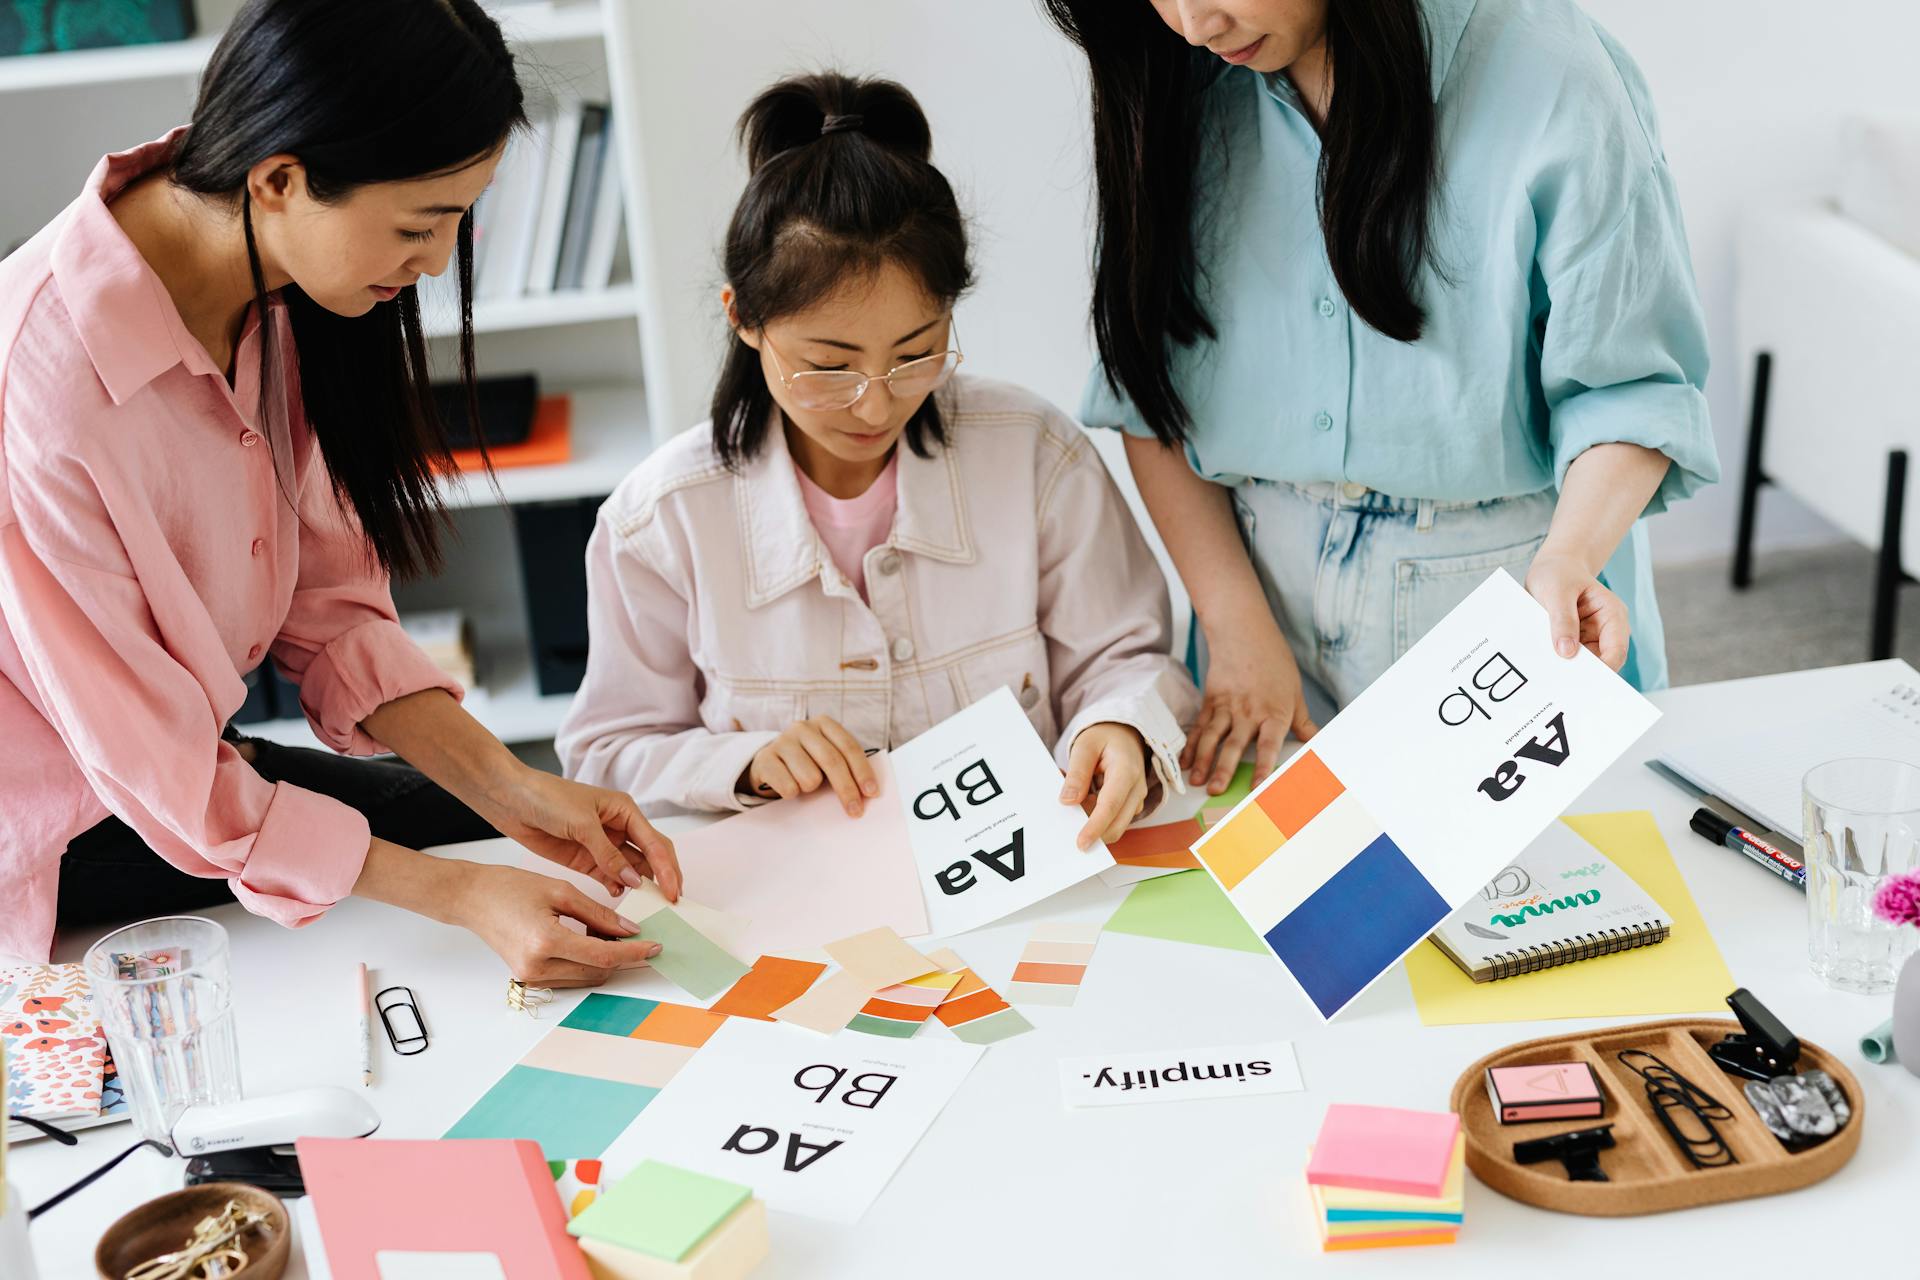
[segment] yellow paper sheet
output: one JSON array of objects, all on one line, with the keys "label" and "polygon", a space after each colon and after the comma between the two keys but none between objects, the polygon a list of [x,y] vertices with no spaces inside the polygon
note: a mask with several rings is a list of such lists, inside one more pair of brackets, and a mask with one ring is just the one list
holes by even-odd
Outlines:
[{"label": "yellow paper sheet", "polygon": [[1476,984],[1428,940],[1407,956],[1405,963],[1422,1023],[1429,1025],[1526,1021],[1563,1018],[1719,1012],[1735,984],[1649,812],[1629,811],[1567,817],[1564,821],[1640,885],[1665,911],[1673,924],[1670,937],[1659,944],[1574,963],[1518,977]]}]

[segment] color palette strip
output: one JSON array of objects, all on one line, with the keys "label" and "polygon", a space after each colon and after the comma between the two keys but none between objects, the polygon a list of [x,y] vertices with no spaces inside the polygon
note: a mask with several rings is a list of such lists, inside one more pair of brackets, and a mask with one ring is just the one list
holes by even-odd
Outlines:
[{"label": "color palette strip", "polygon": [[1444,900],[1355,796],[1312,750],[1302,750],[1230,816],[1207,830],[1193,851],[1324,1016],[1331,1017],[1442,920],[1449,911]]},{"label": "color palette strip", "polygon": [[451,1138],[516,1138],[538,1142],[549,1161],[594,1160],[652,1100],[727,1018],[700,1007],[592,992],[498,1081],[443,1136]]},{"label": "color palette strip", "polygon": [[947,948],[929,953],[929,957],[949,972],[958,974],[959,980],[934,1012],[934,1016],[964,1042],[981,1045],[989,1044],[1033,1030],[1033,1026],[994,991],[956,954]]},{"label": "color palette strip", "polygon": [[1068,924],[1055,922],[1035,926],[1016,966],[1009,987],[1009,996],[1015,1003],[1061,1005],[1072,1005],[1099,938],[1100,926],[1096,924]]},{"label": "color palette strip", "polygon": [[866,1003],[847,1025],[847,1029],[875,1035],[903,1038],[911,1037],[943,1001],[960,980],[960,974],[935,971],[882,990]]},{"label": "color palette strip", "polygon": [[1203,824],[1197,818],[1160,825],[1130,828],[1120,839],[1107,845],[1117,864],[1125,866],[1159,868],[1171,870],[1197,869],[1200,865],[1191,848],[1203,834]]},{"label": "color palette strip", "polygon": [[709,1007],[711,1011],[728,1015],[772,1021],[774,1011],[803,996],[826,970],[827,964],[768,955],[760,957],[748,972]]},{"label": "color palette strip", "polygon": [[660,943],[662,950],[651,960],[651,967],[697,999],[708,1000],[731,986],[749,971],[749,967],[724,949],[704,933],[687,917],[669,906],[661,908],[640,921],[632,937]]}]

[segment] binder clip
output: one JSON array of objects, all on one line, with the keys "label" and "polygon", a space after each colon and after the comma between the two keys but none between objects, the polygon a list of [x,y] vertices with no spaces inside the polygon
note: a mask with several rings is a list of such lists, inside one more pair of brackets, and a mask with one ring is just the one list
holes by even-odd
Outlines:
[{"label": "binder clip", "polygon": [[1743,1033],[1731,1034],[1707,1048],[1708,1056],[1726,1072],[1751,1080],[1766,1081],[1794,1073],[1801,1046],[1793,1033],[1744,986],[1730,994],[1726,1001],[1743,1028]]},{"label": "binder clip", "polygon": [[1512,1155],[1519,1164],[1532,1164],[1554,1159],[1561,1160],[1570,1181],[1610,1181],[1600,1165],[1599,1151],[1615,1147],[1611,1131],[1614,1126],[1610,1123],[1542,1138],[1515,1142]]}]

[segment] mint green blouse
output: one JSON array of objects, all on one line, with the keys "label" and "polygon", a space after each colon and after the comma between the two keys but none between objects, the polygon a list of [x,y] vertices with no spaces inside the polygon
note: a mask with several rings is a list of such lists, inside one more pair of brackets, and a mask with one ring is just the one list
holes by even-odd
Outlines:
[{"label": "mint green blouse", "polygon": [[[1646,515],[1719,478],[1703,389],[1709,353],[1675,187],[1661,150],[1648,88],[1627,53],[1569,0],[1424,0],[1442,177],[1434,218],[1434,256],[1418,279],[1428,325],[1414,344],[1385,338],[1352,313],[1333,278],[1318,221],[1315,191],[1321,143],[1287,77],[1229,68],[1212,86],[1197,235],[1203,297],[1220,337],[1175,354],[1175,380],[1194,417],[1188,456],[1197,473],[1229,485],[1248,479],[1356,482],[1395,496],[1475,501],[1527,494],[1560,484],[1571,461],[1594,444],[1629,441],[1665,452],[1673,462]],[[1665,685],[1665,659],[1642,523],[1636,525],[1602,575],[1631,608],[1636,641],[1627,676],[1644,689]],[[1081,410],[1085,423],[1148,434],[1137,413],[1096,368]]]}]

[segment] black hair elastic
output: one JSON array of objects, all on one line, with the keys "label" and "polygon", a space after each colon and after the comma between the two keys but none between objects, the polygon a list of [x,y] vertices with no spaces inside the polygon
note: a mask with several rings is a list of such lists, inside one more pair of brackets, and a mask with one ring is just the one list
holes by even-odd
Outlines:
[{"label": "black hair elastic", "polygon": [[864,115],[859,113],[850,113],[846,114],[828,114],[823,120],[820,131],[823,136],[841,131],[858,129],[864,124]]}]

